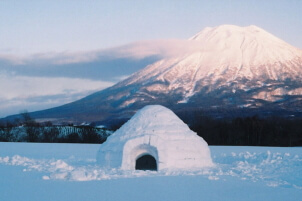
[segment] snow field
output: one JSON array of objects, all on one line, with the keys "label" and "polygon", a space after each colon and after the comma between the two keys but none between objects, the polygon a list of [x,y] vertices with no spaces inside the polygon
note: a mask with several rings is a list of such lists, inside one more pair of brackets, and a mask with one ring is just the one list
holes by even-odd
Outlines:
[{"label": "snow field", "polygon": [[261,200],[288,201],[295,201],[300,199],[302,195],[301,182],[302,163],[301,148],[242,147],[210,146],[212,157],[216,167],[187,171],[174,170],[154,172],[146,171],[127,171],[118,169],[104,170],[96,162],[96,153],[101,145],[85,144],[7,143],[0,143],[0,201],[14,201],[18,200],[27,201],[41,200],[46,201],[88,201],[95,200],[108,201],[112,200],[119,201],[130,201],[137,200],[152,201],[156,200],[173,201],[181,201],[185,200],[196,201],[204,200],[211,201],[223,200],[228,201],[257,201]]},{"label": "snow field", "polygon": [[[139,177],[170,176],[202,176],[210,180],[218,180],[227,181],[231,178],[252,182],[264,182],[266,186],[273,187],[278,187],[293,188],[302,190],[302,158],[301,154],[302,148],[281,148],[259,147],[240,147],[210,146],[215,167],[210,168],[194,169],[184,171],[182,170],[162,170],[157,172],[149,171],[135,171],[116,169],[103,169],[97,165],[95,157],[99,145],[67,145],[74,148],[69,150],[69,156],[65,154],[65,157],[59,154],[51,158],[38,158],[29,154],[23,155],[16,154],[11,156],[2,154],[3,146],[9,149],[10,146],[15,147],[24,147],[28,148],[37,146],[42,150],[44,145],[47,147],[56,147],[64,153],[64,144],[35,144],[11,143],[1,143],[0,162],[0,168],[4,166],[21,166],[25,175],[28,172],[39,172],[44,175],[39,179],[48,180],[83,181],[104,180]],[[95,154],[91,152],[87,158],[75,156],[72,150],[81,150],[85,152],[84,148],[89,146],[95,150]],[[22,152],[21,148],[18,152]]]}]

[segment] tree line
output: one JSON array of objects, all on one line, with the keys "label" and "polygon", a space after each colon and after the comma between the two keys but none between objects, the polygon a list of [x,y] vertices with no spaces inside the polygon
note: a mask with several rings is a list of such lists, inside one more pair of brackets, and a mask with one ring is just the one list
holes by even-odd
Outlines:
[{"label": "tree line", "polygon": [[[178,114],[181,119],[194,131],[200,136],[204,138],[209,145],[225,145],[248,146],[302,146],[302,119],[298,118],[270,117],[262,118],[257,116],[247,117],[240,117],[229,119],[225,118],[221,119],[208,116],[199,111],[195,111]],[[13,123],[8,122],[4,124],[0,124],[0,141],[11,142],[28,142],[83,143],[103,143],[112,132],[105,129],[97,128],[90,126],[75,126],[71,125],[55,126],[50,122],[38,123],[27,114],[29,113],[22,113],[22,120],[17,120]],[[119,122],[114,128],[118,128],[125,122]]]},{"label": "tree line", "polygon": [[215,118],[203,115],[199,112],[193,112],[188,115],[182,114],[181,119],[188,124],[191,129],[206,140],[209,145],[225,145],[248,146],[302,146],[302,119],[298,118],[272,117],[261,118],[257,116],[247,117],[240,117],[229,119],[224,118],[224,119]]},{"label": "tree line", "polygon": [[56,143],[103,143],[111,132],[107,130],[102,128],[98,128],[91,126],[80,126],[66,125],[60,126],[54,125],[50,122],[46,122],[42,123],[37,122],[27,113],[21,113],[22,119],[17,119],[13,122],[8,122],[0,124],[0,141],[5,142],[33,142]]}]

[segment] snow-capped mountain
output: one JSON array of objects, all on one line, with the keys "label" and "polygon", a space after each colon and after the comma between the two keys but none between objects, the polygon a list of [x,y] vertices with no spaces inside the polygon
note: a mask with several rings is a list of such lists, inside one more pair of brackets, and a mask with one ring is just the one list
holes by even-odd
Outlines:
[{"label": "snow-capped mountain", "polygon": [[[154,92],[169,93],[172,91],[177,91],[183,96],[183,100],[188,101],[190,97],[197,93],[207,85],[209,91],[217,89],[223,86],[228,86],[232,85],[232,91],[239,89],[247,90],[264,85],[268,81],[282,82],[288,79],[300,81],[302,74],[302,51],[292,46],[270,34],[262,29],[255,26],[241,27],[230,25],[224,25],[219,27],[207,28],[189,39],[196,42],[200,47],[198,51],[179,57],[161,60],[147,67],[120,84],[119,86],[124,85],[139,84],[146,92]],[[295,94],[302,92],[300,89],[290,92]],[[281,91],[272,93],[284,94]]]},{"label": "snow-capped mountain", "polygon": [[300,112],[302,95],[302,50],[296,48],[258,27],[254,26],[242,27],[231,25],[224,25],[212,28],[206,28],[189,39],[189,44],[199,47],[180,56],[160,60],[148,66],[121,82],[109,88],[91,95],[78,101],[52,109],[31,113],[38,118],[59,118],[72,121],[99,121],[114,118],[129,118],[135,110],[149,104],[162,104],[174,110],[181,110],[185,108],[211,108],[217,110],[217,108],[264,108],[268,110],[282,109]]}]

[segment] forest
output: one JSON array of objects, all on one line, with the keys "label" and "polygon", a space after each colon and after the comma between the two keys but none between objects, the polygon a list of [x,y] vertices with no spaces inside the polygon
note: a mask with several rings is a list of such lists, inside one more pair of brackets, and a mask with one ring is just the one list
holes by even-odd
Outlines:
[{"label": "forest", "polygon": [[[263,118],[256,116],[248,117],[226,118],[216,118],[208,116],[196,111],[194,112],[178,114],[181,119],[194,131],[200,136],[204,138],[209,145],[221,145],[244,146],[279,146],[283,147],[302,146],[302,118],[287,118],[274,116]],[[34,142],[57,143],[103,143],[107,138],[111,134],[125,122],[120,121],[109,129],[96,127],[92,124],[83,126],[84,125],[76,126],[71,124],[59,125],[54,125],[50,122],[39,123],[30,117],[28,113],[22,113],[22,119],[17,119],[13,122],[7,122],[0,124],[0,141],[7,142]]]},{"label": "forest", "polygon": [[257,116],[247,117],[225,118],[215,118],[198,113],[196,112],[188,116],[184,115],[180,117],[184,122],[188,124],[191,129],[206,140],[209,145],[224,145],[247,146],[280,146],[284,147],[293,146],[302,146],[302,118],[289,118],[274,116],[262,118]]},{"label": "forest", "polygon": [[107,129],[103,128],[99,128],[94,126],[84,125],[76,126],[72,124],[54,125],[50,122],[46,122],[40,123],[36,121],[27,113],[21,113],[22,119],[17,119],[12,122],[8,122],[0,124],[0,141],[5,142],[31,142],[54,143],[95,143],[99,144],[103,143],[112,132]]}]

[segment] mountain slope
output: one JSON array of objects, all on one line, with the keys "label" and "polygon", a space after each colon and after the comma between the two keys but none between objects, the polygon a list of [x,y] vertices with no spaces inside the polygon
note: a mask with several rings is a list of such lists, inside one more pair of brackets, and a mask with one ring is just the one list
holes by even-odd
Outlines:
[{"label": "mountain slope", "polygon": [[[199,91],[202,86],[209,85],[212,87],[217,88],[221,86],[220,82],[229,83],[245,79],[252,81],[259,81],[263,82],[269,80],[283,81],[287,79],[298,80],[301,78],[302,51],[290,45],[255,26],[243,27],[239,27],[231,25],[226,25],[213,28],[207,28],[190,39],[196,41],[200,46],[200,50],[192,54],[186,55],[182,57],[168,59],[159,61],[137,73],[130,77],[127,81],[121,84],[128,85],[135,83],[139,83],[143,85],[148,85],[145,90],[152,91],[169,91],[178,89],[188,96],[190,96]],[[243,87],[247,86],[238,86],[238,88]]]},{"label": "mountain slope", "polygon": [[190,44],[199,47],[193,52],[189,52],[180,56],[161,60],[144,68],[127,79],[105,90],[98,92],[80,100],[57,108],[31,113],[37,118],[49,118],[62,119],[59,121],[100,121],[119,118],[129,118],[135,110],[149,104],[161,104],[175,110],[183,110],[189,108],[214,108],[217,112],[217,108],[263,108],[270,110],[280,109],[296,111],[301,108],[302,82],[302,51],[288,44],[260,28],[255,26],[241,27],[230,25],[224,25],[212,28],[207,28],[189,39]]}]

